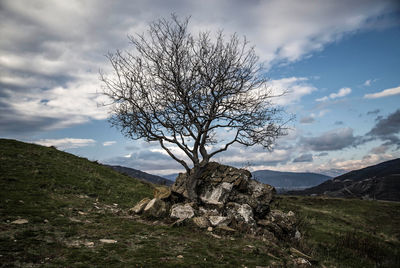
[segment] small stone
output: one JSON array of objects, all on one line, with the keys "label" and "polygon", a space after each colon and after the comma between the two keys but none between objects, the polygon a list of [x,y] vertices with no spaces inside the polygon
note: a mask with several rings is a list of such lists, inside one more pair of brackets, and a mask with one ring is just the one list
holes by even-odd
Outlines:
[{"label": "small stone", "polygon": [[47,223],[48,223],[50,222],[46,219],[42,222]]},{"label": "small stone", "polygon": [[230,221],[231,220],[227,217],[221,216],[209,216],[209,220],[212,226],[213,224],[213,226],[228,225]]},{"label": "small stone", "polygon": [[23,224],[27,224],[29,221],[26,219],[17,219],[19,220],[15,220],[10,223],[15,224],[19,224],[17,225]]},{"label": "small stone", "polygon": [[211,226],[207,228],[207,231],[212,232],[213,230],[213,226],[212,228]]},{"label": "small stone", "polygon": [[69,220],[73,222],[79,223],[82,222],[82,221],[73,217],[70,217]]},{"label": "small stone", "polygon": [[94,247],[94,242],[84,242],[83,244],[87,247]]},{"label": "small stone", "polygon": [[214,238],[221,239],[222,237],[218,235],[211,233],[211,234]]},{"label": "small stone", "polygon": [[295,235],[295,239],[300,240],[301,238],[301,233],[297,230],[296,229]]},{"label": "small stone", "polygon": [[[207,228],[209,226],[209,222],[206,217],[194,217],[192,220],[195,225],[200,228]],[[211,226],[210,228],[212,228]]]},{"label": "small stone", "polygon": [[312,266],[310,262],[307,260],[303,258],[297,258],[293,260],[293,261],[295,265],[295,267],[305,267]]},{"label": "small stone", "polygon": [[100,239],[99,241],[106,244],[112,244],[117,243],[117,241],[112,239]]},{"label": "small stone", "polygon": [[183,259],[184,257],[182,255],[178,255],[177,258],[179,259]]},{"label": "small stone", "polygon": [[78,211],[78,214],[81,215],[86,215],[88,214],[82,211]]},{"label": "small stone", "polygon": [[236,231],[236,230],[230,227],[226,226],[217,226],[216,229],[219,230],[223,231],[227,233],[235,233]]}]

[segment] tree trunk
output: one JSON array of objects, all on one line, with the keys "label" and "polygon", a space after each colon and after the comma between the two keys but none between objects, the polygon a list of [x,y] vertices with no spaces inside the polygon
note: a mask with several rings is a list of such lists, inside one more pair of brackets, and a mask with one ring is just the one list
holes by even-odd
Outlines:
[{"label": "tree trunk", "polygon": [[187,176],[187,180],[186,184],[188,196],[188,198],[192,201],[197,203],[198,199],[198,195],[196,189],[200,178],[201,172],[199,168],[193,168]]}]

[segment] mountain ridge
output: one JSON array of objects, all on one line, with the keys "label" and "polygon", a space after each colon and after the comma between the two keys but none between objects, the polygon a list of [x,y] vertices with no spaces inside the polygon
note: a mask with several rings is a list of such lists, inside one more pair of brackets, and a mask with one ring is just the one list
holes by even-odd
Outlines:
[{"label": "mountain ridge", "polygon": [[298,195],[325,195],[333,197],[346,197],[383,200],[392,201],[400,201],[400,158],[397,158],[374,165],[363,168],[358,170],[354,170],[310,188],[299,191],[291,191],[287,194]]},{"label": "mountain ridge", "polygon": [[279,189],[297,189],[306,188],[317,185],[331,178],[331,177],[321,174],[309,172],[285,172],[269,170],[258,170],[253,172],[252,171],[253,178],[267,184],[269,184]]},{"label": "mountain ridge", "polygon": [[174,182],[166,178],[159,176],[151,174],[135,169],[123,166],[117,165],[104,165],[118,172],[133,178],[139,179],[148,182],[155,184],[171,186]]}]

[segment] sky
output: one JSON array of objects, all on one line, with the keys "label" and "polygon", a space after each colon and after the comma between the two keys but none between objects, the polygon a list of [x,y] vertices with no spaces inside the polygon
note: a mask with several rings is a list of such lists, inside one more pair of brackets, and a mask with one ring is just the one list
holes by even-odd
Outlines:
[{"label": "sky", "polygon": [[287,90],[288,94],[276,100],[276,104],[297,117],[289,125],[289,134],[278,139],[272,152],[257,146],[246,148],[234,144],[227,152],[215,156],[214,160],[241,168],[302,172],[306,171],[322,173],[333,176],[388,160],[400,157],[400,6],[398,1],[380,0],[322,0],[318,1],[254,0],[151,1],[63,0],[1,0],[0,8],[0,137],[51,146],[102,163],[121,165],[160,175],[175,173],[183,170],[182,166],[170,158],[155,144],[130,140],[122,135],[118,129],[109,127],[109,108],[99,105],[105,101],[98,71],[111,72],[111,67],[105,55],[116,50],[132,50],[127,36],[145,32],[150,22],[160,18],[169,18],[172,13],[182,17],[191,16],[189,28],[192,33],[223,30],[227,36],[234,33],[245,37],[254,46],[269,80],[268,85],[276,92]]}]

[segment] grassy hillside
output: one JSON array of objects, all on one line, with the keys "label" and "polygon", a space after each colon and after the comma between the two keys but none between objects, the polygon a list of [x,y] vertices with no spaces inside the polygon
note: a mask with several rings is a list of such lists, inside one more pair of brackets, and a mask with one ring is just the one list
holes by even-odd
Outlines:
[{"label": "grassy hillside", "polygon": [[304,239],[300,248],[306,253],[312,256],[328,267],[400,267],[400,202],[370,201],[355,199],[348,199],[313,197],[287,196],[278,196],[274,205],[276,209],[293,210],[300,219],[300,228]]},{"label": "grassy hillside", "polygon": [[300,230],[305,238],[302,242],[294,244],[276,243],[245,235],[202,231],[190,226],[175,227],[141,219],[128,215],[127,210],[143,197],[152,195],[152,186],[117,173],[106,167],[55,149],[11,140],[0,140],[0,267],[243,267],[270,266],[274,267],[291,266],[290,261],[297,256],[293,247],[311,256],[313,264],[340,267],[373,267],[377,264],[387,267],[399,267],[399,203],[301,197],[278,197],[275,207],[285,211],[294,210],[301,218]]}]

